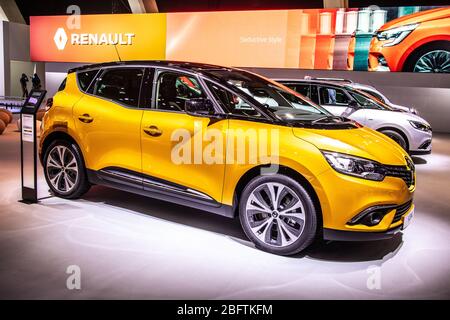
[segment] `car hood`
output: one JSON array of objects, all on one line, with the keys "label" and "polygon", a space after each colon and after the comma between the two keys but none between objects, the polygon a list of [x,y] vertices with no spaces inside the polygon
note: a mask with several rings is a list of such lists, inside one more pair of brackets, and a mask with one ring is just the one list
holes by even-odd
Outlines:
[{"label": "car hood", "polygon": [[404,114],[407,118],[409,120],[416,121],[426,124],[430,126],[430,124],[423,118],[417,115],[410,113],[404,113]]},{"label": "car hood", "polygon": [[319,149],[338,152],[374,160],[383,164],[392,165],[405,165],[407,154],[399,145],[385,135],[363,126],[362,128],[341,130],[327,130],[315,129],[293,128],[294,135],[299,138],[308,142],[314,145]]},{"label": "car hood", "polygon": [[412,14],[403,16],[396,19],[390,21],[382,26],[379,30],[380,31],[386,30],[392,28],[410,24],[417,23],[434,20],[446,18],[450,18],[450,8],[439,8],[419,12]]},{"label": "car hood", "polygon": [[396,109],[404,111],[411,113],[412,113],[412,109],[408,107],[395,104],[388,102],[390,103],[387,103],[389,106],[395,109]]}]

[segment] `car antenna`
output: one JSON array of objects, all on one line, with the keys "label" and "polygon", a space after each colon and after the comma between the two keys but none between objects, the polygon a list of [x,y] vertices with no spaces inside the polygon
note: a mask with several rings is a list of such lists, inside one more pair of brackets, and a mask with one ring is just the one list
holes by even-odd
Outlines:
[{"label": "car antenna", "polygon": [[117,55],[120,62],[122,62],[121,58],[118,51],[117,46],[118,45],[114,44],[114,47]]}]

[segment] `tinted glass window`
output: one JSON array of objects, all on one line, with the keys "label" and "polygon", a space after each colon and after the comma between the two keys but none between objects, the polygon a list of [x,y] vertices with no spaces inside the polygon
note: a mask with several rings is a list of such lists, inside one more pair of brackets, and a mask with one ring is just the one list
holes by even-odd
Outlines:
[{"label": "tinted glass window", "polygon": [[288,87],[289,87],[295,91],[307,97],[310,97],[310,85],[306,84],[297,84],[295,85],[288,85]]},{"label": "tinted glass window", "polygon": [[374,97],[382,102],[386,102],[383,97],[382,97],[378,94],[372,91],[365,90],[361,90],[364,92]]},{"label": "tinted glass window", "polygon": [[157,84],[157,92],[158,98],[156,104],[156,108],[161,110],[178,111],[185,111],[185,101],[192,98],[204,98],[206,97],[196,78],[194,77],[179,73],[165,72],[159,76]]},{"label": "tinted glass window", "polygon": [[381,109],[383,108],[379,105],[373,100],[368,97],[361,94],[359,94],[355,92],[351,92],[351,94],[353,97],[358,103],[360,105],[364,108],[367,109]]},{"label": "tinted glass window", "polygon": [[320,104],[319,99],[317,86],[315,85],[311,85],[310,88],[310,99],[317,104]]},{"label": "tinted glass window", "polygon": [[60,85],[58,89],[58,91],[63,91],[65,89],[66,85],[67,78],[65,78]]},{"label": "tinted glass window", "polygon": [[83,91],[86,91],[94,78],[96,75],[98,71],[99,70],[90,70],[92,71],[81,72],[77,73],[77,77],[80,89]]},{"label": "tinted glass window", "polygon": [[227,113],[237,115],[253,117],[259,117],[262,115],[257,110],[246,101],[239,96],[211,82],[207,82],[208,87],[214,96],[216,100]]},{"label": "tinted glass window", "polygon": [[346,106],[348,105],[350,100],[344,91],[344,90],[339,89],[331,87],[320,87],[319,91],[320,95],[320,100],[322,105],[339,105]]},{"label": "tinted glass window", "polygon": [[100,97],[103,97],[133,107],[138,107],[139,103],[139,94],[144,71],[139,68],[122,68],[120,69],[107,69],[96,82],[94,90],[94,94]]}]

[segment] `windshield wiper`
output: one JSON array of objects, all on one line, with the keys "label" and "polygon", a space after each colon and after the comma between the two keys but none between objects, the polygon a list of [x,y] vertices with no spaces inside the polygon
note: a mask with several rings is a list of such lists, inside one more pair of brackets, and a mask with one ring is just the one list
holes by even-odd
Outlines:
[{"label": "windshield wiper", "polygon": [[[337,123],[335,122],[331,122],[334,120],[339,120],[342,122],[346,122],[350,121],[345,118],[340,116],[324,116],[312,121],[311,120],[311,124],[324,123]],[[324,120],[328,120],[329,121],[324,121]]]}]

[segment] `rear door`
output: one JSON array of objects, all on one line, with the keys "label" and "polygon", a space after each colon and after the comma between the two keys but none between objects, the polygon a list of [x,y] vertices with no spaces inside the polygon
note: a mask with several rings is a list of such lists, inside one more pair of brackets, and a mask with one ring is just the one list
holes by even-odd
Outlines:
[{"label": "rear door", "polygon": [[[104,169],[120,168],[137,172],[141,172],[141,152],[140,139],[141,133],[140,128],[143,111],[139,105],[140,89],[145,69],[140,67],[124,66],[103,69],[92,83],[85,87],[85,94],[75,105],[73,109],[73,115],[83,148],[85,161],[88,168],[96,171]],[[79,76],[79,85],[82,91],[84,86]]]}]

